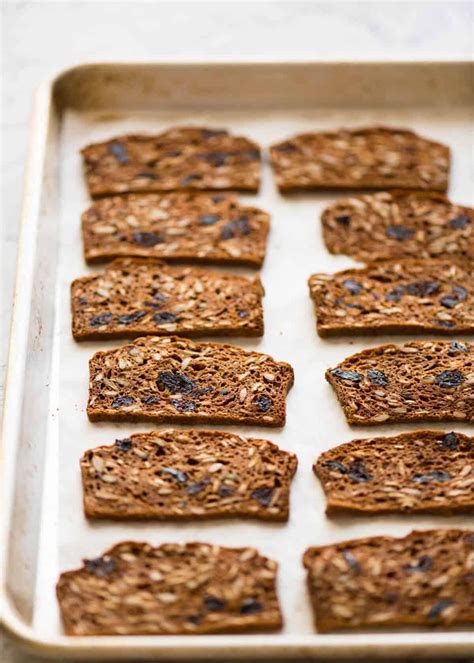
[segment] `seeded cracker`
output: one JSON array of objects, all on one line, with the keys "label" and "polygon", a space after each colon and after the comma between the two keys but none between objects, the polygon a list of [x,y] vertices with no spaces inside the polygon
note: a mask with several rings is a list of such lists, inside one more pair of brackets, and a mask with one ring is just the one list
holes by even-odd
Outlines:
[{"label": "seeded cracker", "polygon": [[90,361],[89,399],[87,410],[90,421],[142,421],[192,423],[235,423],[268,426],[283,426],[285,422],[285,403],[286,395],[293,383],[293,370],[289,364],[275,361],[269,355],[246,351],[236,346],[213,343],[194,343],[189,340],[177,338],[144,337],[114,350],[97,352]]},{"label": "seeded cracker", "polygon": [[103,446],[87,451],[81,461],[85,513],[88,517],[121,519],[132,518],[149,518],[161,520],[198,519],[222,517],[247,517],[259,519],[283,521],[288,519],[290,482],[296,470],[296,455],[281,450],[274,444],[265,440],[248,439],[227,432],[198,430],[165,430],[156,432],[133,435],[129,438],[117,439],[114,446]]},{"label": "seeded cracker", "polygon": [[119,257],[159,258],[171,261],[211,263],[260,267],[264,261],[270,216],[265,212],[255,207],[240,206],[234,194],[181,193],[114,196],[95,202],[82,216],[82,230],[85,258],[88,263],[104,262]]},{"label": "seeded cracker", "polygon": [[358,129],[343,129],[332,132],[318,132],[302,134],[270,147],[271,162],[279,190],[283,192],[317,189],[385,189],[389,188],[412,189],[424,189],[443,192],[447,190],[450,165],[450,152],[447,146],[426,139],[409,130],[376,126]]},{"label": "seeded cracker", "polygon": [[445,334],[474,333],[474,264],[435,260],[427,261],[404,260],[374,264],[360,269],[350,269],[334,274],[313,274],[309,280],[310,294],[315,306],[319,336],[355,335],[392,333],[436,332]]},{"label": "seeded cracker", "polygon": [[355,440],[335,447],[321,454],[312,468],[320,480],[326,496],[328,514],[351,513],[358,515],[392,512],[430,512],[444,514],[474,511],[474,438],[460,433],[422,430],[389,437],[383,437]]},{"label": "seeded cracker", "polygon": [[125,541],[116,545],[98,558],[84,561],[82,569],[61,573],[56,590],[65,631],[69,635],[160,635],[247,632],[280,629],[283,623],[276,592],[277,564],[251,548],[226,548],[203,543],[165,544],[155,548],[148,544]]},{"label": "seeded cracker", "polygon": [[74,338],[78,341],[107,338],[131,338],[145,334],[168,335],[172,333],[190,335],[263,336],[262,286],[259,277],[252,278],[192,267],[174,267],[158,261],[133,259],[115,260],[105,271],[75,280],[71,287],[72,324]]},{"label": "seeded cracker", "polygon": [[326,378],[333,387],[349,424],[376,425],[381,423],[443,421],[474,421],[474,345],[470,343],[442,341],[420,341],[399,345],[389,344],[362,351],[347,358],[336,367],[326,371]]},{"label": "seeded cracker", "polygon": [[110,195],[116,193],[185,190],[223,190],[230,189],[254,192],[258,190],[260,182],[261,154],[257,144],[243,137],[230,135],[228,131],[193,127],[175,127],[155,136],[139,135],[120,136],[104,142],[89,145],[82,150],[86,182],[92,196]]},{"label": "seeded cracker", "polygon": [[442,194],[430,192],[413,192],[393,191],[341,199],[325,209],[321,217],[324,241],[330,253],[348,255],[358,260],[370,262],[406,258],[424,259],[437,258],[474,261],[474,209],[452,203]]},{"label": "seeded cracker", "polygon": [[308,572],[308,584],[317,629],[322,633],[341,629],[376,628],[419,625],[428,627],[440,625],[444,628],[460,624],[474,623],[474,533],[467,530],[441,529],[440,530],[414,531],[404,538],[378,537],[347,541],[332,545],[310,548],[304,553],[303,563]]}]

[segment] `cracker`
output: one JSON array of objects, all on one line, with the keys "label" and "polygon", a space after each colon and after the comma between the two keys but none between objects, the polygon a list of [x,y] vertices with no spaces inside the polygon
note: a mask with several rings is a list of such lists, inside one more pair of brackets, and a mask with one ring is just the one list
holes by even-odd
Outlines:
[{"label": "cracker", "polygon": [[345,254],[362,261],[396,260],[405,258],[420,259],[441,259],[474,261],[474,209],[450,202],[446,197],[439,193],[393,191],[340,199],[325,209],[321,218],[324,242],[332,254]]},{"label": "cracker", "polygon": [[72,329],[74,338],[79,341],[109,338],[132,338],[148,334],[159,335],[181,334],[188,335],[262,336],[264,328],[262,303],[263,287],[258,277],[250,278],[233,274],[192,267],[171,266],[159,261],[134,259],[115,260],[104,271],[75,280],[71,287]]},{"label": "cracker", "polygon": [[271,162],[275,175],[278,188],[282,192],[317,189],[385,189],[389,188],[434,190],[443,192],[447,190],[450,165],[450,151],[448,147],[420,136],[412,131],[380,126],[372,126],[358,129],[342,129],[330,132],[315,132],[302,134],[270,147]]},{"label": "cracker", "polygon": [[226,130],[195,127],[175,127],[157,135],[132,135],[120,136],[101,143],[90,144],[82,150],[85,175],[90,194],[95,197],[117,193],[183,190],[221,190],[230,189],[254,192],[258,191],[260,180],[261,154],[259,146],[246,138],[232,135]]},{"label": "cracker", "polygon": [[98,201],[82,214],[82,232],[85,258],[88,263],[106,262],[121,257],[153,258],[176,262],[207,263],[260,267],[264,260],[269,229],[269,215],[258,208],[240,205],[233,194],[181,193],[114,196]]},{"label": "cracker", "polygon": [[118,439],[113,446],[103,446],[87,451],[81,459],[81,466],[85,512],[88,517],[122,519],[139,518],[165,520],[203,519],[225,517],[244,517],[267,520],[288,520],[290,484],[297,467],[296,456],[265,440],[244,438],[239,435],[220,431],[196,430],[166,430],[132,435],[128,438]]},{"label": "cracker", "polygon": [[61,574],[56,589],[64,628],[68,635],[159,635],[249,632],[281,629],[282,622],[276,591],[277,564],[251,548],[227,548],[205,543],[165,544],[155,547],[146,543],[126,541],[114,546],[95,559],[85,560],[82,568]]},{"label": "cracker", "polygon": [[191,423],[203,422],[271,426],[284,426],[286,406],[285,400],[294,378],[291,366],[260,353],[247,351],[237,346],[213,343],[198,343],[175,337],[144,337],[120,348],[97,352],[90,361],[89,399],[87,410],[90,421],[141,421]]},{"label": "cracker", "polygon": [[418,341],[400,345],[388,344],[369,349],[348,357],[335,368],[326,370],[326,378],[334,389],[349,424],[375,425],[383,423],[406,422],[449,421],[474,422],[474,344],[455,341]]},{"label": "cracker", "polygon": [[400,260],[374,264],[358,269],[350,269],[334,274],[313,274],[309,280],[310,295],[314,303],[317,319],[317,330],[320,336],[400,334],[435,332],[443,334],[474,333],[474,265],[443,260]]},{"label": "cracker", "polygon": [[474,437],[452,432],[421,430],[390,437],[379,437],[355,440],[335,447],[321,454],[312,468],[320,480],[326,496],[328,514],[352,513],[358,515],[404,512],[416,513],[423,512],[445,514],[474,511]]},{"label": "cracker", "polygon": [[305,552],[303,561],[308,573],[308,583],[317,629],[322,633],[341,629],[376,628],[399,626],[441,626],[445,628],[459,624],[472,624],[474,620],[472,582],[474,566],[474,532],[458,529],[437,529],[424,531],[414,531],[404,538],[382,536],[341,542],[337,544],[310,548]]}]

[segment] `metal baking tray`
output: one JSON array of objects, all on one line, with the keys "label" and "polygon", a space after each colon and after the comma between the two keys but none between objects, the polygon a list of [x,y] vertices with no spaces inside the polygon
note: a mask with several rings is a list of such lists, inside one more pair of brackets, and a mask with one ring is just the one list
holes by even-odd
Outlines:
[{"label": "metal baking tray", "polygon": [[[472,65],[468,62],[312,63],[175,64],[171,63],[84,64],[66,71],[40,87],[34,105],[23,209],[3,433],[0,585],[2,618],[6,628],[28,648],[47,657],[200,659],[340,657],[465,655],[474,653],[474,632],[463,630],[435,630],[318,634],[314,629],[301,558],[306,546],[370,535],[403,535],[414,528],[472,526],[467,516],[348,517],[330,520],[325,517],[323,493],[310,467],[318,453],[357,436],[398,433],[410,426],[350,429],[323,372],[351,353],[392,340],[385,338],[319,340],[306,282],[312,271],[334,271],[354,264],[348,258],[331,256],[322,243],[318,219],[322,208],[334,195],[319,193],[281,197],[277,192],[267,163],[260,194],[243,197],[273,214],[267,258],[261,275],[267,292],[264,302],[266,331],[264,338],[231,341],[292,363],[297,378],[288,398],[287,425],[282,429],[229,429],[265,437],[298,454],[299,468],[293,483],[291,517],[287,524],[233,521],[181,523],[87,523],[82,511],[79,460],[85,449],[152,427],[141,424],[90,424],[85,414],[89,357],[102,346],[114,347],[119,342],[75,344],[70,331],[69,286],[72,279],[88,272],[82,256],[79,216],[88,203],[78,150],[85,144],[126,132],[157,132],[172,124],[224,126],[266,145],[303,130],[380,123],[411,128],[453,147],[452,199],[466,205],[474,191],[472,153]],[[59,572],[79,566],[83,557],[95,556],[122,538],[153,542],[197,540],[232,546],[252,545],[280,563],[279,592],[286,627],[277,634],[145,637],[65,637],[62,632],[54,589]],[[455,428],[467,433],[473,428],[459,423]]]}]

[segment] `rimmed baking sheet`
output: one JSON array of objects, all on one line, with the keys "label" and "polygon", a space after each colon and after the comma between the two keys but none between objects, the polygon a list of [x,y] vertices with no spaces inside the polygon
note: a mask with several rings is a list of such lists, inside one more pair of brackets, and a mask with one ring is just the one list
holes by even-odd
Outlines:
[{"label": "rimmed baking sheet", "polygon": [[[310,63],[289,65],[87,65],[64,73],[53,86],[44,85],[38,94],[26,191],[5,417],[4,442],[4,505],[2,579],[4,623],[29,647],[52,656],[99,657],[227,658],[247,656],[296,658],[314,655],[434,655],[470,653],[474,648],[473,631],[442,631],[318,634],[314,629],[300,556],[307,546],[370,535],[402,535],[414,528],[473,526],[468,516],[414,516],[326,519],[323,494],[310,466],[320,452],[352,438],[421,428],[472,431],[468,425],[348,427],[323,371],[356,351],[393,340],[404,343],[407,337],[323,340],[316,335],[314,315],[306,280],[313,271],[335,271],[355,264],[348,258],[331,256],[323,246],[318,219],[322,209],[336,194],[313,193],[282,198],[277,192],[267,163],[260,192],[257,196],[241,196],[242,201],[260,206],[272,215],[267,257],[261,273],[265,289],[265,337],[230,341],[292,363],[296,382],[288,397],[287,423],[284,429],[227,427],[232,431],[269,439],[298,454],[299,466],[293,483],[290,521],[284,524],[229,520],[188,523],[87,523],[82,511],[79,458],[86,449],[137,432],[163,427],[140,424],[91,424],[85,415],[89,358],[97,349],[119,345],[120,341],[75,343],[70,332],[69,285],[74,278],[90,272],[82,257],[79,215],[90,202],[84,184],[78,150],[85,144],[123,133],[156,132],[176,123],[228,128],[252,138],[264,146],[303,130],[379,123],[410,128],[451,146],[454,155],[450,198],[464,204],[472,203],[472,93],[468,63],[342,64]],[[83,557],[93,557],[122,539],[144,540],[154,543],[195,540],[233,546],[252,545],[279,562],[279,593],[286,626],[281,633],[271,635],[71,638],[63,637],[53,588],[60,571],[79,566]]]}]

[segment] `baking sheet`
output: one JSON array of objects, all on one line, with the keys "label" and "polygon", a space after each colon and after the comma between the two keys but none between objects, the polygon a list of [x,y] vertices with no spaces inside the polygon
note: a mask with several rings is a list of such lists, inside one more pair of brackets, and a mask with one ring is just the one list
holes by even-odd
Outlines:
[{"label": "baking sheet", "polygon": [[[315,271],[334,271],[355,265],[349,258],[330,255],[322,243],[319,220],[322,208],[336,196],[320,193],[282,197],[277,193],[268,163],[264,164],[262,188],[257,196],[241,196],[242,203],[258,205],[272,214],[267,256],[261,274],[266,293],[264,300],[265,334],[262,339],[231,339],[232,343],[263,352],[290,363],[295,369],[295,383],[287,399],[287,425],[282,429],[247,427],[214,427],[269,439],[298,455],[299,466],[292,485],[290,521],[286,524],[231,520],[183,523],[88,522],[83,516],[79,460],[85,450],[137,432],[170,427],[143,424],[89,423],[86,413],[89,359],[96,350],[119,345],[118,341],[75,343],[70,333],[69,286],[73,278],[92,272],[83,261],[79,216],[90,202],[83,180],[79,148],[124,133],[155,133],[175,124],[225,127],[265,145],[308,130],[379,123],[410,128],[428,137],[452,146],[453,166],[450,195],[455,202],[472,205],[474,179],[469,139],[472,120],[469,105],[388,107],[383,104],[301,108],[242,107],[224,110],[210,100],[207,107],[179,105],[161,110],[123,112],[120,104],[101,111],[67,110],[62,117],[57,166],[58,183],[58,256],[54,291],[48,295],[56,313],[51,334],[48,426],[45,449],[43,493],[37,501],[41,526],[34,574],[35,590],[31,611],[31,633],[45,643],[59,643],[79,655],[147,655],[161,651],[167,655],[219,655],[234,656],[251,652],[256,656],[302,656],[319,651],[325,654],[351,655],[357,647],[373,652],[416,652],[421,643],[469,643],[469,633],[357,634],[318,635],[314,630],[301,559],[306,547],[370,535],[404,535],[414,528],[473,526],[467,516],[385,516],[326,518],[323,492],[310,467],[319,453],[356,437],[393,434],[418,428],[451,430],[455,425],[405,425],[349,428],[323,372],[352,353],[387,342],[405,342],[407,337],[381,337],[321,340],[316,334],[314,313],[307,289],[307,277]],[[280,563],[278,587],[285,625],[280,633],[269,635],[63,639],[54,590],[59,572],[79,566],[83,558],[96,557],[116,542],[126,539],[144,540],[156,545],[165,542],[203,541],[228,546],[253,546]],[[472,425],[456,424],[458,432],[472,433]]]}]

